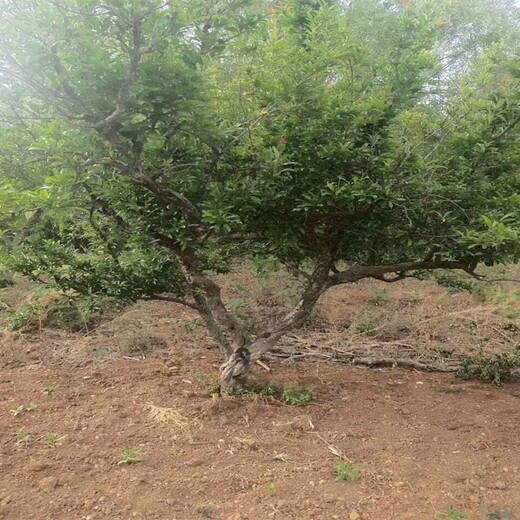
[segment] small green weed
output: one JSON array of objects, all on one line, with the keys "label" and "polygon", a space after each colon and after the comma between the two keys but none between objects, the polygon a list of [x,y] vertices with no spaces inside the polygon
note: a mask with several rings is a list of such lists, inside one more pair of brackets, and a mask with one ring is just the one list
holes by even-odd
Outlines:
[{"label": "small green weed", "polygon": [[349,462],[340,462],[335,466],[336,481],[346,481],[353,482],[359,480],[361,477],[361,472],[362,468]]},{"label": "small green weed", "polygon": [[312,401],[314,396],[314,390],[311,388],[292,388],[294,389],[289,389],[284,392],[283,397],[286,403],[295,406],[302,406],[306,405]]},{"label": "small green weed", "polygon": [[465,512],[458,511],[454,506],[449,505],[446,510],[446,513],[439,515],[435,517],[435,520],[457,520],[465,518],[468,518],[469,514]]},{"label": "small green weed", "polygon": [[209,374],[201,372],[197,373],[194,376],[195,381],[199,382],[200,383],[206,383],[209,379],[210,378]]},{"label": "small green weed", "polygon": [[507,319],[513,320],[517,319],[520,315],[515,309],[507,308],[500,310],[499,314],[503,317]]},{"label": "small green weed", "polygon": [[278,272],[281,268],[281,264],[279,260],[273,256],[268,256],[266,257],[251,257],[250,259],[253,265],[254,269],[253,274],[262,279],[267,279],[271,278],[274,273]]},{"label": "small green weed", "polygon": [[138,330],[133,332],[125,339],[124,348],[130,355],[138,355],[143,356],[151,352],[155,349],[166,346],[166,342],[161,338],[157,337],[149,330]]},{"label": "small green weed", "polygon": [[55,433],[50,433],[40,442],[43,444],[50,447],[57,447],[62,445],[64,440],[66,437],[66,435],[62,435]]},{"label": "small green weed", "polygon": [[227,306],[229,310],[234,317],[238,319],[247,319],[247,315],[244,311],[246,310],[246,305],[240,300],[235,299],[227,301]]},{"label": "small green weed", "polygon": [[484,503],[478,508],[482,511],[483,515],[479,520],[512,520],[512,513],[509,511],[501,511],[497,509],[491,504]]},{"label": "small green weed", "polygon": [[134,449],[125,447],[122,451],[122,460],[118,462],[118,465],[125,464],[131,464],[141,462],[142,460],[140,456],[142,449]]},{"label": "small green weed", "polygon": [[205,326],[204,322],[200,319],[195,319],[193,320],[176,320],[176,324],[184,328],[186,331],[191,332],[197,327],[203,327]]},{"label": "small green weed", "polygon": [[220,520],[220,517],[215,515],[213,511],[213,507],[209,505],[207,505],[202,507],[202,513],[204,517],[208,520]]},{"label": "small green weed", "polygon": [[53,393],[57,390],[59,386],[57,383],[48,381],[49,382],[44,382],[42,386],[43,390],[44,393],[49,394],[49,395]]},{"label": "small green weed", "polygon": [[477,356],[463,359],[461,367],[457,373],[457,376],[463,379],[477,379],[500,386],[504,382],[515,378],[515,373],[520,367],[520,349],[512,354],[506,353],[487,356],[481,353]]},{"label": "small green weed", "polygon": [[370,319],[368,319],[357,323],[355,327],[357,332],[361,333],[365,333],[369,332],[373,330],[377,327],[377,323]]},{"label": "small green weed", "polygon": [[421,302],[423,300],[422,299],[419,295],[414,293],[406,297],[405,297],[403,301],[408,305],[415,305]]},{"label": "small green weed", "polygon": [[383,289],[375,288],[370,291],[369,299],[370,303],[376,306],[380,306],[389,301],[390,294],[388,289]]},{"label": "small green weed", "polygon": [[520,391],[511,391],[510,394],[512,396],[518,398],[520,398]]},{"label": "small green weed", "polygon": [[442,358],[448,358],[446,359],[452,358],[455,352],[455,348],[443,347],[439,347],[432,349],[434,352]]},{"label": "small green weed", "polygon": [[276,494],[277,489],[275,483],[270,483],[266,485],[266,488],[269,493],[274,495],[275,494]]}]

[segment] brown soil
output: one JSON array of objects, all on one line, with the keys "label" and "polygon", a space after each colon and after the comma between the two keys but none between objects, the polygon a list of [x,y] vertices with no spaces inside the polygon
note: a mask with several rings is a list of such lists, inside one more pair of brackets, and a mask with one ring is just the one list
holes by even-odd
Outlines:
[{"label": "brown soil", "polygon": [[[281,383],[286,388],[295,386],[315,388],[315,399],[308,406],[294,407],[273,398],[250,396],[240,398],[209,396],[208,388],[217,375],[220,357],[193,315],[168,304],[145,303],[133,307],[113,321],[82,335],[43,329],[30,335],[4,334],[0,358],[5,368],[0,369],[0,518],[11,520],[150,519],[297,520],[433,520],[447,511],[448,505],[470,514],[470,519],[510,518],[491,514],[494,510],[520,515],[520,453],[517,435],[520,419],[520,383],[499,387],[459,380],[452,375],[390,369],[376,370],[320,361],[269,361],[270,373],[257,366],[255,375]],[[324,300],[320,313],[299,336],[307,344],[323,341],[347,344],[366,342],[368,348],[407,343],[421,348],[420,339],[450,349],[486,338],[490,328],[498,330],[491,340],[499,351],[514,341],[516,324],[506,327],[497,312],[471,296],[452,295],[441,305],[447,291],[434,289],[421,303],[411,299],[420,286],[408,282],[385,299],[375,294],[375,302],[368,299],[371,287],[362,285],[353,292],[334,291]],[[336,481],[335,466],[343,460],[361,467],[359,481]],[[140,463],[119,464],[123,447],[140,449]],[[366,337],[366,327],[354,327],[366,318],[384,326]],[[43,444],[49,433],[64,436],[55,447]],[[11,411],[31,403],[39,406],[14,417]],[[46,381],[59,385],[51,394],[43,391]],[[477,324],[470,327],[459,317],[467,315]],[[20,443],[21,432],[30,438]]]}]

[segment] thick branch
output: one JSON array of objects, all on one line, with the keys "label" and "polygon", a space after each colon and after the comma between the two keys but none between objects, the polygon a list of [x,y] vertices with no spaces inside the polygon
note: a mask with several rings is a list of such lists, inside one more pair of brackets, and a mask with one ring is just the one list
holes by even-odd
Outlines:
[{"label": "thick branch", "polygon": [[332,274],[328,278],[328,287],[342,284],[355,282],[365,278],[374,278],[386,281],[394,281],[391,279],[385,279],[383,275],[391,273],[404,273],[397,275],[403,278],[406,271],[422,269],[460,269],[474,276],[474,265],[467,263],[454,261],[432,260],[427,261],[407,262],[396,264],[369,266],[353,266],[346,270]]},{"label": "thick branch", "polygon": [[223,303],[220,287],[212,280],[203,274],[199,268],[196,253],[191,247],[183,247],[172,238],[161,234],[156,234],[159,244],[173,252],[176,256],[198,310],[205,322],[210,332],[228,357],[235,349],[232,345],[239,347],[247,346],[251,343],[251,339],[239,322],[233,318]]},{"label": "thick branch", "polygon": [[328,288],[327,282],[333,261],[328,258],[323,258],[318,264],[308,281],[297,304],[290,313],[286,315],[279,325],[254,342],[249,349],[252,355],[252,360],[254,361],[260,358],[266,352],[273,348],[282,336],[294,329],[300,327],[310,315],[316,303],[320,297]]}]

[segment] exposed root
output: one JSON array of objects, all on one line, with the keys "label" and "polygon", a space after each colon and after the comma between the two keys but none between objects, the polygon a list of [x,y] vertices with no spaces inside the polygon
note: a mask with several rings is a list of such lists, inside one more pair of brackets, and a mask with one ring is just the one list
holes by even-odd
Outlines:
[{"label": "exposed root", "polygon": [[[317,341],[310,342],[295,335],[290,335],[281,346],[267,355],[267,357],[282,359],[284,363],[306,358],[315,358],[325,361],[331,361],[371,367],[396,367],[423,371],[452,373],[457,371],[460,367],[460,358],[454,356],[447,358],[440,356],[434,351],[427,352],[423,348],[400,342],[370,342],[362,343],[356,340],[356,346],[338,348],[338,341],[324,339],[318,343]],[[341,343],[347,343],[346,347],[350,346],[344,339]]]}]

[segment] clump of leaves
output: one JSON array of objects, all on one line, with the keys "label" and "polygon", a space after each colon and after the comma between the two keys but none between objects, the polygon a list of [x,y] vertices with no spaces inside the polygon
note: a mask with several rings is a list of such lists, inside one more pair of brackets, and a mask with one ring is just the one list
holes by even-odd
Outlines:
[{"label": "clump of leaves", "polygon": [[444,273],[437,273],[433,276],[439,284],[452,290],[454,290],[454,292],[463,291],[473,292],[475,287],[474,283],[462,277],[456,273],[446,272]]},{"label": "clump of leaves", "polygon": [[47,381],[48,382],[44,382],[42,386],[43,390],[44,393],[49,394],[49,395],[53,393],[58,389],[59,385],[55,382]]},{"label": "clump of leaves", "polygon": [[450,505],[446,508],[446,513],[439,515],[435,517],[435,520],[457,520],[465,518],[468,518],[468,513],[460,511],[457,510],[454,506]]},{"label": "clump of leaves", "polygon": [[216,394],[225,393],[225,394],[237,397],[245,395],[250,395],[252,394],[275,397],[280,395],[281,391],[281,387],[278,383],[270,381],[255,380],[251,380],[243,387],[230,387],[221,392],[221,384],[220,380],[216,380],[209,388],[209,393]]},{"label": "clump of leaves", "polygon": [[75,332],[87,329],[89,325],[95,317],[105,310],[99,298],[86,296],[75,295],[64,295],[47,310],[46,315],[46,325],[63,329],[68,331]]},{"label": "clump of leaves", "polygon": [[25,329],[33,325],[41,313],[43,309],[42,305],[37,302],[28,302],[22,304],[15,310],[9,310],[6,314],[5,319],[10,330],[17,331]]},{"label": "clump of leaves", "polygon": [[62,445],[64,440],[66,437],[66,435],[62,435],[55,433],[50,433],[43,439],[42,439],[41,443],[47,446],[53,447],[57,447]]},{"label": "clump of leaves", "polygon": [[361,473],[362,467],[353,464],[349,462],[340,462],[335,466],[336,481],[348,481],[353,482],[359,480],[361,477]]},{"label": "clump of leaves", "polygon": [[118,461],[118,465],[125,464],[131,464],[141,462],[142,460],[140,456],[142,449],[138,448],[136,449],[125,447],[122,451],[122,460]]},{"label": "clump of leaves", "polygon": [[283,395],[285,402],[291,405],[296,406],[303,406],[309,404],[313,400],[314,394],[314,390],[311,388],[304,387],[302,388],[294,388],[286,390]]},{"label": "clump of leaves", "polygon": [[500,386],[504,382],[514,379],[518,370],[520,369],[520,349],[511,354],[509,353],[495,354],[488,356],[481,353],[476,356],[463,359],[461,366],[456,375],[463,379],[477,379]]}]

